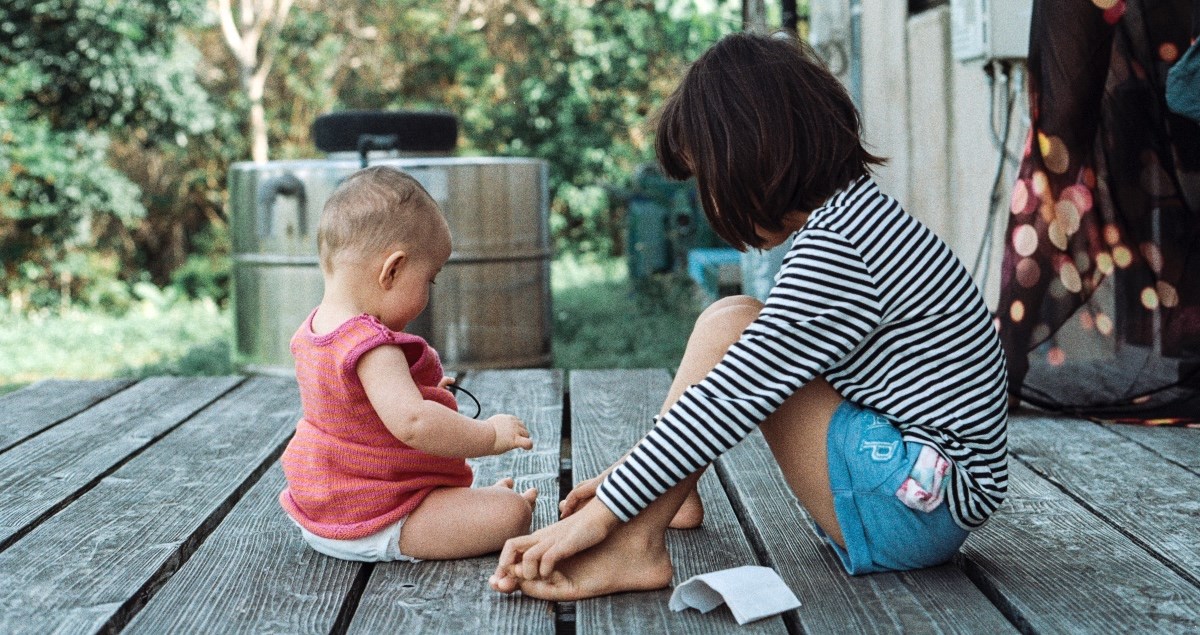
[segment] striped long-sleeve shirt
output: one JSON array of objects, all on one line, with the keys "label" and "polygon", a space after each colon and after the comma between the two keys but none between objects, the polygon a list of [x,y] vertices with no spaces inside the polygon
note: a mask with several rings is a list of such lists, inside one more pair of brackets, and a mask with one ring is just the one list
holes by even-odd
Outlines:
[{"label": "striped long-sleeve shirt", "polygon": [[904,438],[934,447],[952,463],[948,501],[954,520],[965,529],[979,528],[1002,502],[1007,489],[1007,409],[1005,361],[989,311],[967,271],[946,244],[864,176],[815,210],[796,235],[761,313],[703,381],[689,387],[597,491],[598,499],[625,522],[671,487],[736,445],[802,385],[822,375],[846,400],[879,412],[900,429]]}]

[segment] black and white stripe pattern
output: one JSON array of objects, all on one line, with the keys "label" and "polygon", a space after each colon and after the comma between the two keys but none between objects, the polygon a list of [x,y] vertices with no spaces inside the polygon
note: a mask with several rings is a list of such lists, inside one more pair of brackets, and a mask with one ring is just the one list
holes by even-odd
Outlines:
[{"label": "black and white stripe pattern", "polygon": [[600,500],[623,521],[633,517],[666,490],[737,444],[798,388],[820,374],[849,401],[881,413],[900,429],[905,439],[932,445],[953,463],[947,500],[956,523],[969,530],[980,527],[1001,503],[1007,490],[1006,375],[1003,353],[983,298],[965,269],[946,244],[877,188],[871,179],[863,177],[813,212],[795,238],[761,314],[706,378],[689,388],[598,490]]}]

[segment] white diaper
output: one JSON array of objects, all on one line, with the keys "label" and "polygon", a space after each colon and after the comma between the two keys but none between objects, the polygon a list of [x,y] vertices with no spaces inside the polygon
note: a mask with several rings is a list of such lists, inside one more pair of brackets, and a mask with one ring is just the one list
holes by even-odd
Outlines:
[{"label": "white diaper", "polygon": [[405,519],[401,520],[372,535],[363,538],[348,540],[341,540],[325,538],[315,535],[297,523],[304,539],[315,551],[331,557],[344,560],[364,562],[388,562],[395,561],[420,562],[420,560],[401,553],[399,543],[401,532]]}]

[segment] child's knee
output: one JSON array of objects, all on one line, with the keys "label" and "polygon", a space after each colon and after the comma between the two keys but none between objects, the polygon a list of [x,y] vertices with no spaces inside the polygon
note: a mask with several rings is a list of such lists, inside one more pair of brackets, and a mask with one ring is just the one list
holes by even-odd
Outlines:
[{"label": "child's knee", "polygon": [[497,506],[496,515],[497,513],[496,523],[503,533],[509,536],[523,535],[528,533],[532,522],[533,511],[527,501],[519,494],[510,490],[504,497],[502,505]]},{"label": "child's knee", "polygon": [[703,310],[699,318],[701,321],[707,316],[733,308],[741,310],[747,307],[753,308],[756,311],[761,309],[763,305],[760,301],[753,297],[745,295],[734,295],[721,298],[715,301]]},{"label": "child's knee", "polygon": [[693,333],[704,333],[708,335],[728,332],[729,335],[735,338],[752,322],[756,319],[763,306],[761,302],[751,296],[739,295],[721,298],[706,308],[697,319],[695,325]]}]

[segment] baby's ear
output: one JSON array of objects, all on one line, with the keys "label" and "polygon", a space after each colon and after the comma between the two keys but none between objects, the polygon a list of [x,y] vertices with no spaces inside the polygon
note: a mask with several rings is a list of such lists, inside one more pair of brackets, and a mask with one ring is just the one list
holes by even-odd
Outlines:
[{"label": "baby's ear", "polygon": [[390,253],[382,265],[378,281],[383,290],[390,290],[396,282],[403,267],[407,261],[406,251],[400,250]]}]

